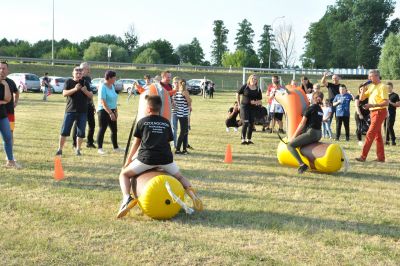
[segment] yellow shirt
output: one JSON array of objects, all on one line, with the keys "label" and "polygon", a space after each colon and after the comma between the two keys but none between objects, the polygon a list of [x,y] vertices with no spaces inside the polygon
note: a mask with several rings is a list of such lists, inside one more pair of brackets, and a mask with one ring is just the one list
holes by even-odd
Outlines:
[{"label": "yellow shirt", "polygon": [[[370,84],[367,86],[367,90],[364,94],[368,99],[368,103],[371,104],[381,104],[384,100],[388,100],[388,86],[382,83],[378,83],[380,84]],[[372,111],[374,110],[385,109],[388,107],[375,107],[368,109]]]}]

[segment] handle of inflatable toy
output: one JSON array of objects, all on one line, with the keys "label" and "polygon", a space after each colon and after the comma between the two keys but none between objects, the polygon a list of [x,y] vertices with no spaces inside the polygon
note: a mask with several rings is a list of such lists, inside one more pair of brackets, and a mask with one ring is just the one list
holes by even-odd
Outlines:
[{"label": "handle of inflatable toy", "polygon": [[344,149],[342,149],[344,148],[340,146],[342,152],[344,159],[343,157],[344,163],[344,167],[343,171],[345,175],[346,174],[350,167],[349,159],[348,158]]},{"label": "handle of inflatable toy", "polygon": [[280,140],[281,141],[285,144],[288,144],[288,142],[285,142],[281,136],[280,137],[279,131],[277,134]]},{"label": "handle of inflatable toy", "polygon": [[167,191],[174,201],[180,205],[185,211],[185,212],[190,215],[195,212],[194,211],[194,210],[186,205],[176,194],[174,194],[168,182],[166,180],[165,184],[165,188],[166,186]]},{"label": "handle of inflatable toy", "polygon": [[135,125],[136,124],[137,114],[136,115],[133,121],[129,135],[128,140],[126,146],[123,162],[123,166],[125,163],[127,158],[128,152],[129,154],[129,149],[132,136]]}]

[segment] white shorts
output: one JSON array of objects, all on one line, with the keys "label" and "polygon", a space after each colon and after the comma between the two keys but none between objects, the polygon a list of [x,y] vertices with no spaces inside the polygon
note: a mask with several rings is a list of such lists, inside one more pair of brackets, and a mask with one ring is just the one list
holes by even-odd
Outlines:
[{"label": "white shorts", "polygon": [[171,164],[161,165],[148,165],[141,162],[137,159],[134,159],[126,168],[126,169],[131,170],[137,175],[142,173],[146,171],[147,170],[159,167],[166,171],[168,174],[173,175],[177,174],[179,172],[179,168],[176,164],[175,162],[169,163]]}]

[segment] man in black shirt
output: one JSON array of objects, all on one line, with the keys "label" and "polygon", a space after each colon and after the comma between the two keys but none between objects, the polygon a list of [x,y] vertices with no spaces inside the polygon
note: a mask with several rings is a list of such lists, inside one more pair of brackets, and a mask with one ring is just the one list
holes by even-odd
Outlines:
[{"label": "man in black shirt", "polygon": [[[341,84],[339,83],[340,79],[340,76],[335,74],[333,75],[332,76],[332,83],[328,82],[327,80],[327,76],[328,76],[330,72],[325,72],[321,80],[321,87],[327,87],[328,91],[328,98],[332,105],[334,99],[336,95],[340,94],[339,89],[339,88]],[[336,118],[336,107],[334,106],[332,106],[332,115],[330,118],[329,123],[331,124],[333,117],[333,115],[334,113]]]},{"label": "man in black shirt", "polygon": [[303,76],[301,79],[301,87],[305,94],[307,94],[308,93],[308,89],[313,89],[313,85],[306,76]]},{"label": "man in black shirt", "polygon": [[6,78],[5,79],[10,89],[11,93],[11,100],[7,103],[5,107],[6,107],[7,114],[10,125],[12,136],[13,138],[13,134],[15,127],[15,109],[18,103],[19,99],[19,91],[14,81],[9,78],[6,77],[9,73],[8,63],[6,62],[0,62],[0,70]]},{"label": "man in black shirt", "polygon": [[[92,97],[88,102],[87,121],[89,129],[88,130],[87,139],[87,143],[86,147],[89,148],[97,148],[94,144],[95,121],[95,112],[96,114],[95,106],[93,102],[93,101]],[[90,71],[90,67],[88,63],[84,62],[79,65],[82,69],[82,79],[88,84],[89,88],[91,83]],[[73,147],[76,148],[77,130],[77,125],[75,122],[72,130],[73,142]]]},{"label": "man in black shirt", "polygon": [[388,84],[389,100],[389,104],[388,108],[389,116],[385,121],[386,135],[386,145],[389,145],[389,140],[391,140],[392,145],[396,145],[396,141],[395,143],[396,138],[395,133],[393,128],[395,123],[396,115],[396,108],[400,106],[400,101],[399,96],[397,93],[393,92],[393,83],[388,81],[387,86]]},{"label": "man in black shirt", "polygon": [[77,133],[77,142],[76,155],[79,156],[81,155],[80,148],[81,150],[81,145],[85,136],[85,130],[87,118],[88,102],[93,96],[93,94],[90,90],[90,85],[82,79],[82,69],[79,67],[75,67],[72,74],[73,78],[66,81],[64,85],[63,94],[64,97],[67,97],[67,101],[63,124],[62,126],[58,149],[56,155],[62,155],[62,150],[65,143],[66,137],[70,135],[70,131],[75,120],[76,121],[78,130]]},{"label": "man in black shirt", "polygon": [[44,76],[42,80],[42,84],[40,85],[44,86],[43,97],[43,101],[47,101],[47,97],[50,93],[49,94],[49,90],[51,90],[50,80],[48,76],[48,75],[47,71],[44,75]]},{"label": "man in black shirt", "polygon": [[[179,168],[173,160],[173,156],[169,142],[173,140],[173,134],[169,120],[159,115],[162,103],[160,96],[147,96],[147,112],[149,115],[141,119],[137,123],[132,147],[119,177],[120,186],[123,194],[123,199],[117,218],[125,216],[134,205],[132,196],[130,195],[131,185],[131,178],[140,174],[147,170],[159,167],[163,169],[169,174],[173,175],[182,185],[185,189],[187,194],[192,198],[195,210],[201,211],[203,206],[201,201],[194,191],[190,182],[180,173]],[[138,149],[139,151],[136,159],[133,158]]]}]

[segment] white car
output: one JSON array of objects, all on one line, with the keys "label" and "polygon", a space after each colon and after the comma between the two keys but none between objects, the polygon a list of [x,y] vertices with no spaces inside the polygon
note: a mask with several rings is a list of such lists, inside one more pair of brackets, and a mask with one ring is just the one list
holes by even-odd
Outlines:
[{"label": "white car", "polygon": [[[51,90],[52,93],[62,93],[64,86],[64,84],[68,78],[56,76],[48,76],[49,80],[50,80]],[[42,81],[44,77],[45,76],[41,77],[40,78],[40,84],[42,84]],[[40,90],[43,92],[44,90],[44,86],[41,86]]]},{"label": "white car", "polygon": [[[91,85],[97,88],[96,92],[101,88],[101,84],[105,83],[104,82],[104,78],[95,78],[91,80]],[[118,93],[123,90],[123,85],[121,81],[119,80],[117,80],[114,84],[115,89],[117,93]],[[93,88],[92,89],[93,91]]]},{"label": "white car", "polygon": [[8,75],[8,79],[9,78],[14,81],[20,93],[30,91],[36,92],[40,92],[40,81],[38,76],[34,74],[30,73],[13,73]]},{"label": "white car", "polygon": [[136,94],[137,94],[136,90],[134,88],[133,84],[136,83],[140,85],[140,86],[144,86],[146,84],[144,80],[142,79],[122,79],[118,80],[122,83],[123,88],[122,90],[123,92],[131,94],[132,92],[132,91]]}]

